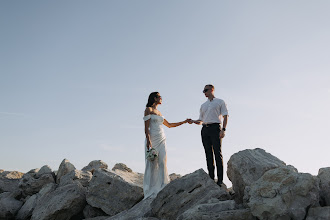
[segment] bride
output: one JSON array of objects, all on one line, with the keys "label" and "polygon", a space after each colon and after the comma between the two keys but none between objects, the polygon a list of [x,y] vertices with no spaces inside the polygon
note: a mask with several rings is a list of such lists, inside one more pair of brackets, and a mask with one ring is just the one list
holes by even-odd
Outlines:
[{"label": "bride", "polygon": [[152,92],[149,96],[147,105],[144,113],[145,131],[146,139],[145,150],[145,154],[152,148],[158,152],[158,157],[153,161],[145,159],[146,164],[145,169],[143,186],[144,190],[144,199],[148,198],[152,198],[156,197],[157,193],[165,187],[165,185],[169,183],[169,178],[167,170],[166,142],[166,138],[163,129],[162,124],[170,128],[179,126],[188,122],[189,119],[181,122],[174,123],[170,123],[163,117],[161,113],[156,107],[162,103],[162,98],[158,92]]}]

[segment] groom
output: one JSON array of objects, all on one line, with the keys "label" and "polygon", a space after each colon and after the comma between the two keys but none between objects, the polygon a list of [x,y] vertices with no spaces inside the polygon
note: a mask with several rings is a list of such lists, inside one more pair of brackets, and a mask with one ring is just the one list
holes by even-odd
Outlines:
[{"label": "groom", "polygon": [[204,87],[203,94],[209,99],[201,105],[200,111],[200,115],[198,120],[190,120],[187,122],[191,124],[194,123],[199,125],[203,125],[201,133],[202,141],[205,151],[207,166],[210,178],[214,179],[214,168],[215,170],[213,153],[214,153],[216,162],[218,179],[217,184],[221,186],[223,179],[223,161],[221,149],[222,142],[222,138],[224,138],[228,119],[228,112],[227,107],[225,103],[222,99],[215,98],[214,93],[214,86],[209,84]]}]

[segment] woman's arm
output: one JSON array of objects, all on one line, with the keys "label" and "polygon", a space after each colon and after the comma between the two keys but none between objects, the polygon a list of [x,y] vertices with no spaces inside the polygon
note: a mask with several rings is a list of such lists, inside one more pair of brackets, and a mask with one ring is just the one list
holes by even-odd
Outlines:
[{"label": "woman's arm", "polygon": [[[148,149],[152,148],[152,146],[150,138],[149,129],[150,119],[146,121],[145,122],[145,132],[147,143],[147,149],[150,150]],[[148,115],[150,114],[150,110],[148,107],[145,111],[144,116]]]},{"label": "woman's arm", "polygon": [[185,121],[174,123],[169,123],[165,118],[163,124],[168,127],[170,128],[179,126],[188,122],[188,119],[185,120]]}]

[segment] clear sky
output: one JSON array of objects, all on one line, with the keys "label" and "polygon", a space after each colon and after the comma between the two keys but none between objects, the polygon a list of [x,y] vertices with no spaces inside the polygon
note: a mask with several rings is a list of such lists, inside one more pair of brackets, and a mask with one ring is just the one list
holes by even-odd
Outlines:
[{"label": "clear sky", "polygon": [[[56,170],[63,159],[67,157],[79,170],[93,160],[101,159],[111,167],[121,161],[137,172],[144,173],[144,141],[143,114],[148,96],[152,91],[159,91],[163,98],[163,104],[158,108],[169,122],[176,122],[189,118],[198,119],[200,105],[207,100],[201,92],[205,84],[215,84],[215,96],[226,101],[230,115],[222,150],[225,166],[232,154],[245,149],[262,148],[303,172],[317,174],[319,168],[329,166],[330,142],[330,13],[330,2],[326,0],[314,1],[299,0],[253,1],[157,1],[153,0],[131,1],[51,1],[0,1],[0,169],[26,171],[46,164]],[[201,168],[206,169],[205,156],[200,137],[200,126],[187,124],[177,128],[165,129],[167,140],[168,166],[169,173],[187,174]],[[230,184],[226,178],[225,183]]]}]

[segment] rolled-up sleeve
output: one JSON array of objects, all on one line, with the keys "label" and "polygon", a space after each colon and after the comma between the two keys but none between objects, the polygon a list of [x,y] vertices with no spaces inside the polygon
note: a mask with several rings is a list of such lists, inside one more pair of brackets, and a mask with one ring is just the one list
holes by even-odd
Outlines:
[{"label": "rolled-up sleeve", "polygon": [[228,112],[227,106],[225,102],[222,102],[220,108],[220,113],[222,116],[229,115]]},{"label": "rolled-up sleeve", "polygon": [[200,110],[199,119],[197,120],[203,121],[203,114],[202,107],[201,105]]}]

